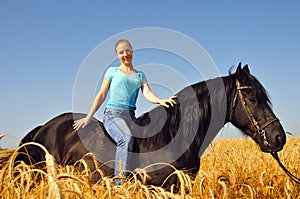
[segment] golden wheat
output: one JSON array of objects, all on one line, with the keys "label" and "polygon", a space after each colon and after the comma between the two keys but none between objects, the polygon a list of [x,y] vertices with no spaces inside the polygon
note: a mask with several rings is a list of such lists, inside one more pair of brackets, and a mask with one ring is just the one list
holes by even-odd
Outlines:
[{"label": "golden wheat", "polygon": [[[219,139],[214,142],[207,153],[201,158],[201,167],[195,179],[193,179],[182,171],[174,170],[173,175],[177,175],[179,180],[180,186],[176,193],[174,185],[168,192],[162,188],[144,184],[147,174],[144,169],[137,169],[130,179],[121,186],[114,186],[114,178],[104,177],[95,184],[90,184],[90,176],[93,174],[86,168],[80,172],[72,166],[67,166],[63,167],[55,164],[52,156],[46,151],[46,166],[45,170],[40,170],[21,163],[14,167],[13,160],[16,154],[11,151],[7,151],[12,155],[10,159],[0,171],[0,198],[10,199],[21,198],[30,198],[34,199],[41,198],[63,198],[67,199],[80,198],[88,199],[109,198],[131,198],[136,199],[145,198],[149,199],[154,198],[160,198],[164,199],[175,198],[257,198],[300,198],[300,185],[294,183],[289,178],[280,168],[270,154],[262,153],[253,141],[249,139]],[[280,158],[285,166],[296,176],[300,177],[300,139],[289,138],[283,151],[279,153]],[[85,165],[84,160],[79,160],[80,164]],[[102,176],[101,169],[98,173]],[[19,175],[15,175],[16,171]]]}]

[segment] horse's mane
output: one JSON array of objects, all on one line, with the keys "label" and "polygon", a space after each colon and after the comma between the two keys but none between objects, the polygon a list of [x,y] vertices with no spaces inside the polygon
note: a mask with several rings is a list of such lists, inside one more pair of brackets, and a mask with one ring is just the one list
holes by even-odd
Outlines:
[{"label": "horse's mane", "polygon": [[[269,97],[265,89],[255,77],[249,73],[247,74],[243,74],[243,77],[239,77],[235,72],[233,75],[230,68],[228,76],[225,76],[200,82],[186,87],[177,93],[176,95],[180,100],[174,107],[166,108],[159,106],[137,118],[136,123],[140,126],[145,126],[142,137],[147,137],[147,139],[137,139],[147,146],[151,150],[156,150],[171,142],[176,135],[180,127],[186,137],[191,136],[188,134],[196,130],[195,124],[192,122],[199,122],[196,126],[200,126],[194,140],[199,147],[201,145],[206,135],[211,117],[211,107],[222,108],[226,102],[227,112],[230,110],[230,103],[234,89],[236,88],[235,83],[237,78],[242,79],[245,84],[254,88],[261,99],[266,101],[271,104]],[[160,122],[163,111],[166,113],[167,120],[159,133],[157,133],[151,137],[148,137],[149,134],[153,135],[153,129],[147,129],[147,125],[151,122],[155,124]],[[221,80],[223,81],[225,89],[220,89],[218,85],[209,90],[207,86],[209,84],[215,84],[213,83]],[[191,98],[190,94],[191,90],[196,94],[197,100]],[[181,108],[182,104],[189,105],[184,108],[187,109],[183,114]],[[214,130],[218,131],[225,123],[220,126],[217,124]],[[180,126],[180,125],[184,119],[185,125]],[[194,110],[194,108],[197,103],[198,108]],[[136,136],[141,137],[138,133]],[[210,95],[212,91],[213,95]],[[150,115],[152,116],[150,120]]]},{"label": "horse's mane", "polygon": [[[204,81],[188,86],[183,89],[176,94],[178,99],[177,103],[174,107],[166,108],[159,106],[137,118],[136,123],[140,126],[145,126],[145,129],[143,130],[144,136],[148,139],[137,139],[145,145],[150,149],[155,150],[162,147],[171,142],[178,132],[178,129],[181,128],[181,132],[184,134],[183,137],[188,137],[190,133],[200,130],[202,131],[195,134],[195,141],[200,145],[203,141],[206,134],[206,131],[209,125],[209,120],[211,116],[211,105],[210,101],[211,97],[209,92],[214,92],[217,99],[221,100],[226,98],[226,93],[219,91],[217,87],[213,90],[209,90],[207,86],[206,87],[207,82],[216,81],[216,79],[211,79],[213,80]],[[164,111],[167,117],[166,120],[167,120],[159,133],[157,133],[151,137],[147,137],[147,133],[148,134],[152,134],[153,129],[147,129],[147,126],[150,122],[155,124],[160,122],[161,116]],[[139,137],[142,135],[138,134],[135,136]],[[186,146],[177,146],[180,147],[188,147]],[[195,97],[191,97],[194,93]],[[214,106],[218,104],[213,104]],[[184,104],[184,108],[182,107]],[[184,123],[184,125],[180,124]],[[213,100],[215,102],[217,101]]]}]

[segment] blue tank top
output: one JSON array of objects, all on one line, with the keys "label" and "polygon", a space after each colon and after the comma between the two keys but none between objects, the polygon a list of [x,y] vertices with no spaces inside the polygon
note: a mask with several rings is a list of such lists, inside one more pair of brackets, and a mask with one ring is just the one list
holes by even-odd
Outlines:
[{"label": "blue tank top", "polygon": [[138,72],[134,75],[129,75],[124,73],[119,70],[119,67],[111,67],[107,69],[107,70],[104,77],[108,78],[110,80],[110,84],[109,99],[106,108],[118,110],[135,110],[136,108],[136,100],[140,89],[143,82],[147,80],[145,74],[141,71],[136,71]]}]

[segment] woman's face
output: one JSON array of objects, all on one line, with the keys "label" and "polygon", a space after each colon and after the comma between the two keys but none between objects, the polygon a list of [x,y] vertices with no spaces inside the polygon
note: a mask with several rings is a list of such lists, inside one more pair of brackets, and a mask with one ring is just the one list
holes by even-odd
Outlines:
[{"label": "woman's face", "polygon": [[122,63],[126,65],[132,65],[133,53],[131,46],[126,42],[123,42],[118,45],[117,44],[116,50],[117,56],[121,62]]}]

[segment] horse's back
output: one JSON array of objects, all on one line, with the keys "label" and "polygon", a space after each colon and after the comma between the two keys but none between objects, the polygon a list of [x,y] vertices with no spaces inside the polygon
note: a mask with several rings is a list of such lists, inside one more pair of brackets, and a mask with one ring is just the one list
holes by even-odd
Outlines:
[{"label": "horse's back", "polygon": [[[83,129],[77,131],[73,129],[74,120],[79,119],[85,117],[85,114],[75,113],[64,113],[52,119],[45,124],[37,127],[27,134],[22,140],[20,145],[25,144],[29,142],[33,142],[41,144],[53,155],[57,163],[63,165],[73,164],[84,156],[91,151],[96,152],[103,147],[99,146],[104,142],[100,140],[107,136],[102,123],[97,120],[93,118],[89,124]],[[19,159],[24,161],[27,163],[31,163],[40,162],[45,160],[44,156],[44,152],[36,146],[31,144],[27,145],[21,149],[22,152],[30,154],[31,158],[33,162],[31,162],[23,155],[18,157]]]},{"label": "horse's back", "polygon": [[[43,125],[37,127],[28,133],[21,141],[20,146],[23,146],[18,150],[19,154],[16,158],[16,161],[24,161],[25,163],[30,165],[35,164],[36,166],[43,167],[45,166],[45,152],[39,147],[28,142],[37,143],[43,145],[54,158],[57,164],[63,165],[73,165],[75,164],[80,167],[79,160],[83,160],[88,166],[91,171],[95,170],[97,165],[101,165],[104,175],[113,175],[113,166],[108,164],[104,165],[102,163],[108,162],[114,159],[115,147],[113,142],[109,137],[104,128],[102,123],[93,118],[86,127],[77,131],[73,129],[74,120],[82,118],[86,116],[85,114],[75,113],[64,113],[50,120]],[[93,181],[97,181],[100,176],[93,176]],[[90,152],[95,156],[86,156]]]}]

